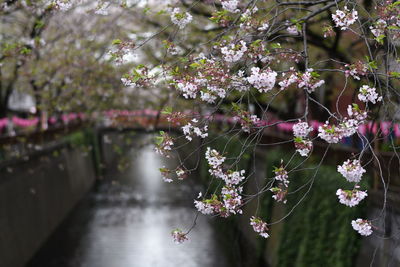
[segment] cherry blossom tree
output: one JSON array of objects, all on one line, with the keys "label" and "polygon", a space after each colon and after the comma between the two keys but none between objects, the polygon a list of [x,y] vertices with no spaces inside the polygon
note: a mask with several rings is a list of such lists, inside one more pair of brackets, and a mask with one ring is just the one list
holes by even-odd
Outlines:
[{"label": "cherry blossom tree", "polygon": [[[244,196],[242,187],[253,176],[237,166],[243,153],[229,165],[227,159],[232,156],[209,146],[211,139],[235,134],[244,138],[242,151],[264,145],[280,145],[272,143],[264,144],[262,135],[281,124],[293,123],[293,158],[297,153],[306,161],[312,156],[314,142],[324,142],[326,148],[318,165],[325,163],[334,146],[345,138],[352,138],[363,145],[357,153],[348,155],[347,160],[337,167],[338,172],[352,185],[347,188],[338,188],[336,194],[340,203],[350,207],[356,206],[369,195],[359,186],[364,174],[374,165],[381,181],[385,199],[389,184],[381,160],[377,155],[375,143],[382,139],[383,133],[380,129],[372,139],[358,129],[363,125],[383,120],[394,123],[399,121],[399,60],[397,54],[400,37],[400,3],[390,1],[344,1],[318,0],[314,1],[212,0],[180,1],[99,1],[94,6],[95,12],[112,16],[124,11],[136,19],[135,33],[109,41],[115,45],[110,54],[120,63],[127,54],[137,53],[140,59],[137,64],[119,78],[124,85],[146,93],[141,96],[162,95],[160,108],[170,121],[186,120],[186,124],[178,126],[183,134],[178,136],[162,131],[156,141],[156,151],[165,156],[175,156],[175,144],[183,141],[188,143],[200,140],[194,151],[204,155],[212,179],[221,185],[216,192],[201,193],[194,201],[194,205],[201,214],[225,217],[242,215],[244,205],[271,191],[275,200],[285,204],[292,173],[301,170],[301,166],[293,166],[288,162],[281,162],[254,194]],[[386,204],[384,200],[381,215],[371,219],[354,218],[349,224],[362,235],[372,235],[375,224],[384,219]],[[268,239],[268,226],[276,223],[255,213],[249,222],[254,231]],[[180,164],[175,170],[161,169],[165,181],[170,182],[195,169],[187,167],[185,158],[179,157]],[[52,6],[64,12],[93,1],[59,1],[50,1]],[[214,125],[215,118],[221,114],[234,120],[227,131],[219,131]],[[192,227],[186,231],[174,230],[172,235],[177,244],[187,240]],[[303,201],[312,188],[318,169],[303,193],[298,193],[298,202]],[[323,121],[316,129],[311,123],[314,118]],[[14,1],[7,1],[3,8],[8,9]],[[216,129],[217,137],[212,137],[210,129]],[[391,146],[397,155],[398,148]],[[113,22],[119,24],[117,16]],[[290,215],[291,209],[282,219]]]},{"label": "cherry blossom tree", "polygon": [[[229,133],[239,134],[253,139],[242,149],[261,144],[261,135],[278,124],[293,122],[294,151],[307,158],[313,154],[313,143],[320,139],[328,144],[321,164],[329,153],[331,146],[338,143],[344,138],[353,137],[363,144],[362,149],[338,166],[338,172],[355,187],[347,189],[338,189],[336,193],[341,203],[351,207],[356,206],[368,195],[366,191],[359,190],[359,184],[369,164],[381,165],[373,145],[379,137],[371,140],[358,130],[361,125],[376,120],[397,121],[399,93],[396,87],[399,77],[396,49],[400,36],[399,4],[388,1],[377,2],[305,1],[184,1],[170,3],[163,9],[149,8],[149,19],[165,12],[170,15],[171,25],[167,20],[158,33],[132,49],[139,49],[148,42],[158,43],[157,37],[168,37],[162,42],[167,45],[157,68],[161,68],[160,75],[140,77],[133,75],[127,78],[139,87],[142,79],[154,79],[154,86],[159,86],[161,81],[165,87],[194,103],[197,110],[192,121],[182,127],[183,135],[190,141],[196,136],[204,140],[199,148],[206,147],[205,155],[211,176],[224,182],[220,192],[202,196],[195,200],[195,207],[203,214],[225,217],[241,214],[244,205],[267,190],[273,192],[273,198],[284,203],[290,181],[290,164],[282,162],[282,166],[276,168],[268,186],[252,196],[244,198],[242,194],[244,183],[249,179],[244,170],[235,170],[236,165],[224,165],[225,159],[228,155],[207,146],[208,131],[215,115],[222,113],[226,116],[236,118],[236,122]],[[373,222],[361,218],[350,223],[363,236],[371,234]],[[250,223],[259,234],[267,238],[268,223],[254,216]],[[317,136],[310,134],[314,131],[309,121],[314,118],[323,119],[326,123],[319,125]],[[170,150],[173,139],[169,136],[158,143],[157,150],[162,153],[166,143]],[[203,32],[201,41],[189,34]],[[386,180],[380,171],[384,190],[387,190]],[[184,169],[184,162],[176,168]],[[171,116],[179,111],[168,111]],[[171,106],[178,100],[170,100]]]}]

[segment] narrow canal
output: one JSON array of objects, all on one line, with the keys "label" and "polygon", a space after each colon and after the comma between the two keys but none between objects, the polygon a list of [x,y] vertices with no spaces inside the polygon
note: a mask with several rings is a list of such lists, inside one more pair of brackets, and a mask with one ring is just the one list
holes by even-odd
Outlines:
[{"label": "narrow canal", "polygon": [[[124,171],[109,171],[105,178],[74,210],[29,263],[27,267],[146,267],[150,266],[171,267],[181,266],[190,267],[200,266],[204,267],[211,266],[236,266],[236,264],[228,261],[230,257],[224,249],[226,241],[217,232],[212,220],[203,216],[199,216],[197,225],[190,234],[190,240],[183,244],[174,244],[170,235],[171,230],[178,227],[187,230],[192,224],[196,213],[193,207],[193,199],[202,188],[191,178],[184,182],[168,184],[163,181],[158,170],[160,166],[169,166],[174,164],[173,160],[166,160],[154,153],[151,143],[140,147],[134,146],[127,154],[132,164]],[[145,136],[143,142],[151,136]]]}]

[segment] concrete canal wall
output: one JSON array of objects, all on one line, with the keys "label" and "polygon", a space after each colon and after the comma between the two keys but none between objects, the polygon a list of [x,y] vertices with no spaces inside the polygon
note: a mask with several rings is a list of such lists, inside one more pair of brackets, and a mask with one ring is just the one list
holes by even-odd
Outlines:
[{"label": "concrete canal wall", "polygon": [[91,153],[82,151],[78,146],[74,148],[64,142],[39,152],[23,159],[0,163],[0,267],[23,267],[70,211],[92,186],[95,180],[95,173]]}]

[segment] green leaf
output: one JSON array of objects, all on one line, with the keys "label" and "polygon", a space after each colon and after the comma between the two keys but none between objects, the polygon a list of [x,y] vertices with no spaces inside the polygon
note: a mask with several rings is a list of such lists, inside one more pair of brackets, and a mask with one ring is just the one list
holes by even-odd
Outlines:
[{"label": "green leaf", "polygon": [[320,74],[316,73],[318,72],[313,71],[312,73],[311,71],[311,76],[315,78],[321,77],[320,76]]},{"label": "green leaf", "polygon": [[166,115],[170,115],[171,114],[173,109],[171,108],[173,107],[168,106],[166,107],[165,107],[163,111],[162,110],[161,114]]},{"label": "green leaf", "polygon": [[272,49],[278,49],[282,48],[280,43],[272,43],[271,46]]},{"label": "green leaf", "polygon": [[378,69],[378,65],[377,65],[376,61],[369,61],[368,64],[369,67],[373,69]]},{"label": "green leaf", "polygon": [[389,75],[394,78],[400,78],[400,72],[390,72]]},{"label": "green leaf", "polygon": [[392,25],[387,28],[390,30],[400,30],[400,27],[398,26]]},{"label": "green leaf", "polygon": [[31,49],[27,48],[28,47],[23,47],[20,52],[21,54],[26,55],[31,53]]},{"label": "green leaf", "polygon": [[160,136],[156,136],[158,137],[155,137],[155,142],[157,146],[158,144],[158,146],[162,144],[164,140],[164,137]]},{"label": "green leaf", "polygon": [[383,41],[386,36],[384,35],[380,35],[374,39],[380,44],[381,44],[385,43]]},{"label": "green leaf", "polygon": [[200,64],[195,62],[195,63],[190,64],[189,66],[194,69],[198,68],[199,66],[200,68]]},{"label": "green leaf", "polygon": [[39,29],[43,27],[44,27],[45,23],[41,20],[36,20],[35,25],[35,29]]},{"label": "green leaf", "polygon": [[294,142],[298,143],[302,143],[303,141],[302,137],[295,137],[294,140]]},{"label": "green leaf", "polygon": [[112,45],[118,45],[122,43],[123,42],[119,39],[115,39],[112,41]]}]

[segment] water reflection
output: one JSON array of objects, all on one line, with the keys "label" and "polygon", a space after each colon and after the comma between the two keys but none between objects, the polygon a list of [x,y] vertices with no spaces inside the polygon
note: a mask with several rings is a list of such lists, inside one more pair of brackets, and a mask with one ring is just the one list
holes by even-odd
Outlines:
[{"label": "water reflection", "polygon": [[189,242],[179,245],[173,243],[169,232],[176,227],[186,229],[191,226],[195,215],[192,205],[193,200],[200,188],[192,182],[188,181],[180,184],[167,184],[162,181],[158,169],[161,165],[170,166],[175,162],[166,161],[155,154],[150,145],[137,150],[132,150],[130,155],[134,163],[122,175],[115,172],[109,174],[109,178],[113,178],[118,183],[103,183],[89,198],[82,202],[50,239],[28,266],[33,267],[71,266],[78,267],[146,267],[151,266],[170,267],[183,266],[188,267],[203,266],[228,266],[225,254],[221,249],[222,245],[216,240],[215,230],[207,218],[199,216],[198,225],[191,233]]}]

